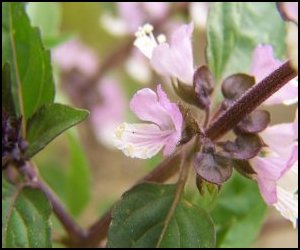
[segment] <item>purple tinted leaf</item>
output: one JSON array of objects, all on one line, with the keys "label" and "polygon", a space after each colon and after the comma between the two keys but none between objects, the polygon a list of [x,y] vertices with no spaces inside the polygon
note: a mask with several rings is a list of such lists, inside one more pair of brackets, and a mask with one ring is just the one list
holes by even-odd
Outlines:
[{"label": "purple tinted leaf", "polygon": [[252,158],[256,156],[264,145],[263,142],[258,135],[252,134],[242,134],[237,136],[236,140],[233,142],[229,141],[218,144],[223,148],[222,156],[223,155],[226,157],[241,160],[247,160]]},{"label": "purple tinted leaf", "polygon": [[236,132],[239,133],[239,132],[246,133],[258,133],[262,131],[267,127],[270,122],[270,114],[268,111],[262,110],[255,110],[244,118],[236,127]]},{"label": "purple tinted leaf", "polygon": [[200,67],[195,71],[194,76],[193,82],[194,88],[198,101],[198,105],[201,109],[205,109],[209,107],[210,105],[210,96],[213,92],[214,80],[212,73],[209,71],[208,67],[204,65]]},{"label": "purple tinted leaf", "polygon": [[227,99],[234,100],[238,98],[250,88],[255,84],[255,78],[246,74],[238,73],[240,74],[235,74],[228,77],[223,81],[222,86],[222,90],[223,96]]},{"label": "purple tinted leaf", "polygon": [[232,173],[232,161],[229,159],[220,155],[208,153],[197,153],[194,158],[193,161],[193,165],[198,175],[203,179],[211,183],[217,184],[219,185],[223,183],[227,180],[228,180]]}]

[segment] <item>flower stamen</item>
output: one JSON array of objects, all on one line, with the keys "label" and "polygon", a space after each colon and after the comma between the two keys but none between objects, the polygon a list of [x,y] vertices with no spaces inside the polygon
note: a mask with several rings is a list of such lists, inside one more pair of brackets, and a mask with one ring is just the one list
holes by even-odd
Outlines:
[{"label": "flower stamen", "polygon": [[134,44],[147,58],[151,59],[154,48],[155,48],[160,44],[166,42],[166,36],[162,34],[157,37],[156,39],[154,35],[153,36],[153,31],[154,27],[150,24],[148,23],[143,26],[139,28],[137,32],[135,33],[136,39],[134,42]]}]

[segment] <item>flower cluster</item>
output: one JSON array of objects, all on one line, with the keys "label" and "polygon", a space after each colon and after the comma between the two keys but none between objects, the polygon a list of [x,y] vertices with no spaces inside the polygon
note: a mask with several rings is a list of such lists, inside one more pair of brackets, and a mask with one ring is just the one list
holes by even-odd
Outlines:
[{"label": "flower cluster", "polygon": [[[264,110],[258,109],[249,114],[237,124],[233,131],[236,135],[235,141],[214,141],[207,137],[197,122],[193,118],[194,134],[189,139],[195,135],[200,143],[199,151],[194,154],[193,164],[198,177],[213,184],[221,185],[231,176],[233,168],[257,182],[263,198],[267,204],[275,206],[283,216],[292,221],[295,227],[298,216],[298,118],[292,123],[269,126],[270,121],[270,113]],[[212,74],[206,66],[202,66],[195,70],[194,65],[191,37],[194,28],[192,23],[187,25],[183,25],[172,33],[169,43],[164,35],[153,36],[153,26],[146,24],[138,30],[134,44],[150,61],[151,65],[156,72],[170,79],[177,94],[186,102],[206,111],[207,116],[210,109],[210,96],[213,92],[214,80]],[[149,89],[142,89],[135,94],[130,104],[131,110],[142,120],[151,123],[135,124],[124,123],[118,127],[115,133],[115,141],[117,148],[121,149],[127,156],[145,159],[151,157],[164,148],[164,154],[169,156],[180,142],[184,141],[184,136],[191,122],[180,111],[178,105],[170,102],[160,84],[156,93]],[[212,119],[216,119],[250,88],[256,83],[259,82],[280,66],[282,62],[274,58],[272,47],[268,45],[259,45],[254,51],[249,75],[240,73],[229,76],[223,80],[222,87],[223,101]],[[262,104],[267,105],[284,104],[289,105],[298,102],[298,81],[294,78],[279,91]]]}]

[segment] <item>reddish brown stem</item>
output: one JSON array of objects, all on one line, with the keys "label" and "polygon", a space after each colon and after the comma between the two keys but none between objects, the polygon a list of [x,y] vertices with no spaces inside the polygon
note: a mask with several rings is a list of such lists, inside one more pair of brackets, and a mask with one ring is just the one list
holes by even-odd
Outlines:
[{"label": "reddish brown stem", "polygon": [[297,76],[297,72],[290,66],[289,62],[285,62],[285,63],[260,82],[252,87],[245,93],[232,105],[219,117],[214,121],[212,123],[205,132],[208,137],[214,140],[219,138],[229,131],[231,129],[236,126],[238,122],[242,120],[245,116],[253,111],[269,97],[276,92],[287,83],[292,79]]}]

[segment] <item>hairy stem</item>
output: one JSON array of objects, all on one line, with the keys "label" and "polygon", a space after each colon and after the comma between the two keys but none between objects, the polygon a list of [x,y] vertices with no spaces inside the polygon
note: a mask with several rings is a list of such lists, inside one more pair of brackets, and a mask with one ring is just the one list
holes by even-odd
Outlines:
[{"label": "hairy stem", "polygon": [[297,75],[296,71],[291,67],[289,62],[285,62],[285,63],[260,82],[252,87],[245,93],[232,105],[217,119],[209,126],[205,133],[209,138],[214,139],[218,139],[231,129],[248,114],[253,111],[269,97],[276,92],[287,83],[292,79],[296,77]]}]

